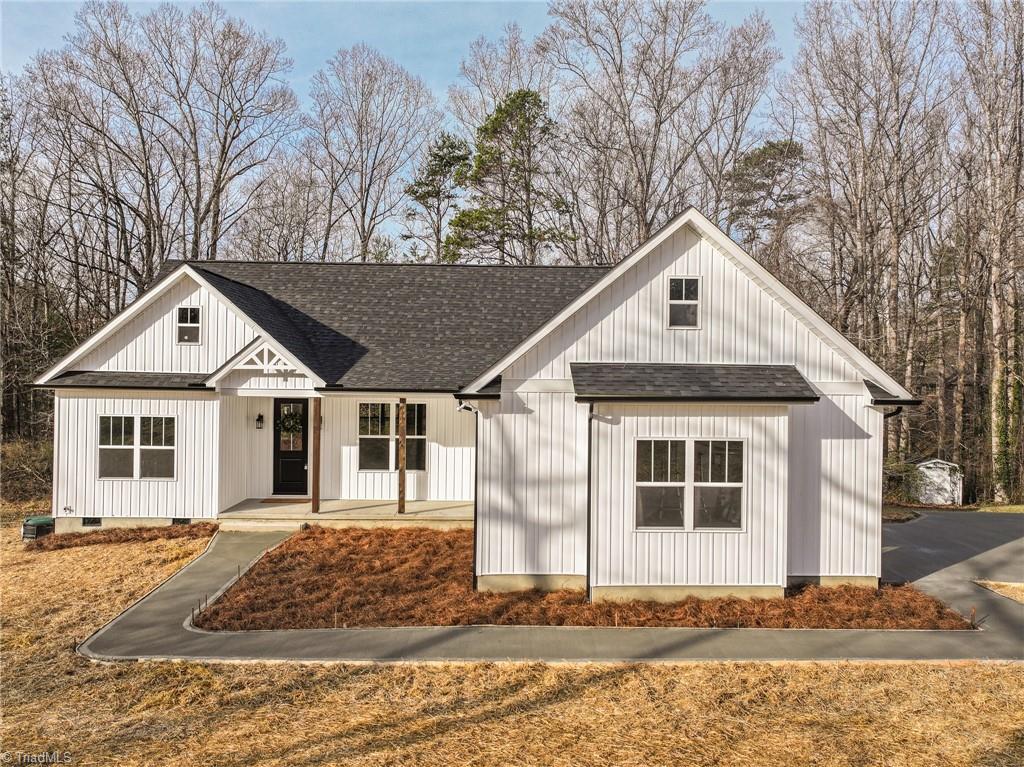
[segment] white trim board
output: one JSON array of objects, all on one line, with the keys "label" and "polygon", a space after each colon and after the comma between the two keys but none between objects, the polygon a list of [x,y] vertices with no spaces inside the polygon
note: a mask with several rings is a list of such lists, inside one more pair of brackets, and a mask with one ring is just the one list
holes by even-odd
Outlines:
[{"label": "white trim board", "polygon": [[[245,318],[252,326],[257,336],[262,336],[265,342],[272,341],[277,347],[284,348],[252,318],[240,309],[187,263],[183,263],[146,292],[83,343],[74,349],[35,381],[35,385],[44,385],[60,374],[67,371],[73,363],[79,360],[137,315],[175,284],[187,276],[206,289],[238,316]],[[297,364],[317,386],[324,386],[325,382],[299,364]],[[294,355],[287,355],[290,360]]]},{"label": "white trim board", "polygon": [[462,390],[462,395],[474,394],[567,320],[685,225],[691,225],[698,234],[735,261],[740,268],[746,271],[753,281],[768,292],[806,324],[821,340],[886,389],[903,398],[912,399],[913,395],[827,322],[794,293],[731,240],[722,230],[693,207],[689,207],[670,221],[639,247],[537,330]]}]

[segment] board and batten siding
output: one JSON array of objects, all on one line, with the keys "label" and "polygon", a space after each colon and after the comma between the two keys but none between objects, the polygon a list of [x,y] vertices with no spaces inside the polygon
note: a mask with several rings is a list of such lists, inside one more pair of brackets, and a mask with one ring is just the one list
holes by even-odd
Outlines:
[{"label": "board and batten siding", "polygon": [[[218,510],[219,402],[216,395],[196,392],[155,393],[67,390],[55,392],[55,424],[53,513],[55,517],[125,517],[214,518]],[[175,479],[100,479],[98,475],[99,419],[101,415],[122,416],[174,416],[176,420]]]},{"label": "board and batten siding", "polygon": [[815,405],[792,408],[790,431],[790,502],[789,573],[796,576],[881,576],[881,521],[883,414],[862,395],[831,394],[823,397]]},{"label": "board and batten siding", "polygon": [[477,506],[477,574],[564,575],[584,575],[586,571],[586,502],[587,406],[575,402],[572,392],[503,392],[500,401],[479,401],[479,476]]},{"label": "board and batten siding", "polygon": [[[220,486],[219,509],[223,511],[245,499],[270,497],[273,491],[273,399],[268,397],[243,396],[221,396],[220,439]],[[264,417],[264,427],[258,430],[255,425],[256,419],[261,413]]]},{"label": "board and batten siding", "polygon": [[218,389],[244,392],[259,391],[286,392],[290,391],[301,392],[313,392],[314,384],[307,376],[298,373],[292,374],[265,374],[261,371],[245,369],[236,369],[227,374],[217,384]]},{"label": "board and batten siding", "polygon": [[[76,370],[211,373],[254,339],[256,332],[247,320],[237,314],[215,295],[186,274],[161,295],[74,365]],[[201,307],[201,323],[200,344],[176,344],[176,308],[183,305]]]},{"label": "board and batten siding", "polygon": [[[737,263],[698,234],[692,227],[684,226],[525,353],[502,373],[503,379],[571,379],[569,364],[574,361],[699,363],[704,364],[794,364],[809,381],[859,381],[864,377],[838,352],[823,341],[804,321],[739,267]],[[701,278],[700,325],[698,329],[669,329],[668,324],[668,278],[694,276]]]},{"label": "board and batten siding", "polygon": [[[475,425],[473,414],[457,411],[457,401],[449,395],[429,396],[410,393],[405,396],[409,404],[424,402],[427,406],[427,443],[426,472],[407,471],[407,497],[411,500],[468,501],[473,499]],[[359,396],[325,396],[322,405],[323,428],[321,436],[322,452],[322,493],[324,498],[379,500],[393,500],[397,498],[397,471],[360,471],[358,467],[358,407],[361,402],[389,402],[396,413],[398,394],[377,395],[369,393]]]},{"label": "board and batten siding", "polygon": [[[596,405],[593,423],[592,526],[593,586],[674,585],[786,585],[788,425],[787,406],[737,406],[649,404]],[[637,529],[635,522],[636,438],[699,439],[736,439],[745,441],[743,504],[743,529],[738,531],[689,531]]]}]

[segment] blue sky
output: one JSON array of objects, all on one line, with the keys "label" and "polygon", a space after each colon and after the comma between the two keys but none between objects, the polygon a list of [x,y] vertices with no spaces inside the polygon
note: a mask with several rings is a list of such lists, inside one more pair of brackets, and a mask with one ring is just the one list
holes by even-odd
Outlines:
[{"label": "blue sky", "polygon": [[[231,14],[243,18],[255,27],[283,39],[295,64],[291,80],[299,98],[306,99],[310,77],[336,50],[361,42],[374,46],[423,79],[441,98],[449,85],[457,80],[459,63],[468,50],[471,41],[482,35],[497,38],[506,22],[518,22],[528,40],[543,30],[548,22],[545,2],[252,2],[238,0],[223,3]],[[65,35],[72,31],[77,2],[31,2],[0,0],[0,62],[6,72],[19,71],[38,50],[59,47]],[[801,7],[798,2],[712,2],[708,10],[716,18],[730,24],[737,23],[758,7],[775,27],[776,43],[788,60],[797,48],[793,32],[793,19]],[[145,11],[146,3],[129,3],[134,8]]]}]

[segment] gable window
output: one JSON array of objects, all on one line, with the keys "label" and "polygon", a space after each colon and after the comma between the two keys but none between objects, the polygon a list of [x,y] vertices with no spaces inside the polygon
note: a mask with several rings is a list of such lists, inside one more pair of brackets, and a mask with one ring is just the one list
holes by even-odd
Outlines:
[{"label": "gable window", "polygon": [[99,416],[99,448],[98,475],[100,479],[175,479],[175,418],[162,416]]},{"label": "gable window", "polygon": [[[373,470],[388,471],[397,470],[398,460],[398,403],[376,403],[360,403],[358,435],[359,447],[358,470]],[[426,469],[426,403],[407,403],[406,408],[406,468],[411,471],[421,471]]]},{"label": "gable window", "polygon": [[635,444],[636,454],[635,524],[637,528],[670,528],[678,530],[741,530],[743,522],[744,446],[743,440],[714,440],[638,439]]},{"label": "gable window", "polygon": [[195,345],[200,343],[201,319],[201,308],[193,306],[179,306],[177,310],[177,322],[176,327],[177,343],[184,345]]},{"label": "gable window", "polygon": [[696,277],[674,277],[669,279],[669,298],[668,302],[669,322],[669,328],[699,328],[700,279]]},{"label": "gable window", "polygon": [[697,440],[694,444],[694,529],[739,529],[742,525],[743,457],[743,441]]},{"label": "gable window", "polygon": [[636,445],[636,522],[638,527],[685,527],[686,443],[682,440],[663,440],[637,440]]}]

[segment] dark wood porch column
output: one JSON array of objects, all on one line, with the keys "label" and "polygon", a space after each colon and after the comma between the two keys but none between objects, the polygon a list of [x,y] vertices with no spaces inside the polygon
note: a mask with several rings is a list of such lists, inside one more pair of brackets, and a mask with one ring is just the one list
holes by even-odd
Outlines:
[{"label": "dark wood porch column", "polygon": [[404,514],[406,509],[406,497],[407,435],[406,416],[407,406],[405,398],[400,398],[398,406],[398,453],[397,458],[398,480],[398,514]]},{"label": "dark wood porch column", "polygon": [[321,398],[312,398],[311,419],[311,475],[311,510],[314,514],[319,513],[321,490],[320,486],[321,466]]}]

